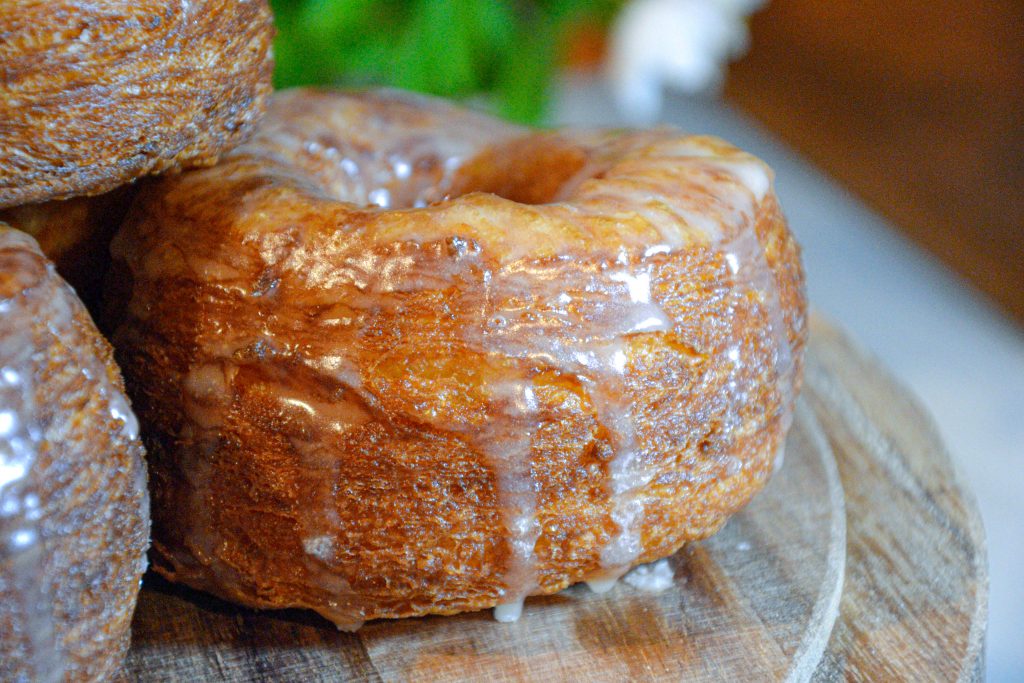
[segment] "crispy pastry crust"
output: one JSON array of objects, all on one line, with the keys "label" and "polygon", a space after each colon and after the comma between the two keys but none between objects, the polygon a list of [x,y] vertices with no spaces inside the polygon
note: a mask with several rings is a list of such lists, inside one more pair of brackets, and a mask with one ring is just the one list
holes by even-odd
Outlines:
[{"label": "crispy pastry crust", "polygon": [[109,347],[72,291],[57,275],[31,238],[0,223],[0,432],[0,453],[4,467],[0,472],[0,680],[105,680],[119,668],[129,645],[131,619],[146,561],[149,532],[149,509],[142,445]]},{"label": "crispy pastry crust", "polygon": [[153,480],[155,569],[168,577],[250,606],[311,608],[349,629],[366,619],[476,610],[560,590],[571,583],[617,575],[633,564],[667,556],[688,541],[711,535],[765,484],[783,440],[800,375],[806,333],[803,279],[798,252],[776,202],[765,165],[720,141],[667,131],[529,133],[446,105],[392,93],[341,94],[298,91],[277,95],[257,136],[216,167],[164,178],[142,191],[113,247],[122,310],[113,311],[115,348],[144,424]]},{"label": "crispy pastry crust", "polygon": [[0,78],[3,88],[0,111],[0,207],[102,193],[143,175],[216,162],[219,155],[249,137],[270,93],[272,24],[266,0],[194,0],[185,3],[154,0],[97,3],[78,0],[7,0],[0,4]]}]

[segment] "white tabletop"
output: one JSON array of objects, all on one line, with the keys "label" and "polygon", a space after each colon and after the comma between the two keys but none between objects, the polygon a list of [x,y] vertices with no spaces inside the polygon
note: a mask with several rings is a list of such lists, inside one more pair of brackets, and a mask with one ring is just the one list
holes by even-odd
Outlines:
[{"label": "white tabletop", "polygon": [[[1024,333],[934,259],[896,233],[893,228],[814,167],[719,101],[705,98],[669,98],[661,120],[691,132],[717,135],[765,159],[775,170],[779,199],[802,249],[812,306],[847,330],[855,340],[881,360],[919,398],[934,417],[950,451],[976,496],[987,532],[990,573],[990,614],[987,655],[989,681],[1024,681],[1024,465]],[[552,121],[561,124],[590,125],[622,125],[601,80],[568,77],[557,91]]]}]

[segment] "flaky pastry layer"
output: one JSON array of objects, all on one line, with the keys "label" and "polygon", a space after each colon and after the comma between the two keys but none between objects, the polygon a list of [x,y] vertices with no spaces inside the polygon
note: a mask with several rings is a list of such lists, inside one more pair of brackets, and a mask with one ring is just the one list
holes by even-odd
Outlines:
[{"label": "flaky pastry layer", "polygon": [[31,238],[0,223],[0,528],[0,681],[105,680],[117,673],[129,646],[131,620],[146,559],[149,536],[149,508],[142,445],[109,344],[99,334],[74,292],[62,281]]},{"label": "flaky pastry layer", "polygon": [[89,2],[82,0],[6,0],[0,4],[0,72],[3,87],[0,116],[0,208],[41,201],[102,193],[144,175],[210,163],[250,135],[270,92],[272,23],[266,0],[148,0]]},{"label": "flaky pastry layer", "polygon": [[763,487],[781,449],[799,382],[806,331],[806,305],[798,249],[786,227],[765,164],[717,139],[687,136],[673,130],[531,132],[439,102],[392,92],[350,94],[302,90],[278,94],[256,136],[215,167],[166,178],[143,190],[115,242],[114,343],[145,428],[153,481],[155,567],[167,577],[257,607],[308,607],[350,629],[371,618],[459,612],[512,603],[583,580],[610,578],[711,534]]}]

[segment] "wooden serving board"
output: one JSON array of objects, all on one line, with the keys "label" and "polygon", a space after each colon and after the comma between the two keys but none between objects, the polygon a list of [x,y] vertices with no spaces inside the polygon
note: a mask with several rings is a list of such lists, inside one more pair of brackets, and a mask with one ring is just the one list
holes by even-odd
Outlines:
[{"label": "wooden serving board", "polygon": [[529,599],[521,619],[513,624],[497,623],[488,612],[369,623],[355,634],[342,633],[311,612],[254,612],[147,576],[133,623],[133,642],[123,675],[126,680],[268,681],[403,680],[821,680],[976,679],[981,677],[986,598],[984,543],[978,514],[926,417],[908,395],[829,326],[815,320],[805,384],[782,466],[762,493],[714,538],[687,546],[669,560],[675,579],[662,593],[648,593],[623,582],[606,594],[594,594],[581,584],[556,595]]}]

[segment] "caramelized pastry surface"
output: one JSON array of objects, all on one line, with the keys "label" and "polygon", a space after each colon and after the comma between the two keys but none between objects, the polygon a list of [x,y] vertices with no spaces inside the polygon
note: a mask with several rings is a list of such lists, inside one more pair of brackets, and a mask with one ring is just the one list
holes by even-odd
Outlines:
[{"label": "caramelized pastry surface", "polygon": [[391,92],[349,94],[301,90],[277,94],[257,135],[215,167],[161,179],[143,189],[115,243],[114,343],[143,424],[153,480],[155,568],[166,576],[249,606],[312,608],[346,629],[371,618],[457,612],[509,604],[583,580],[607,579],[713,533],[765,484],[782,446],[801,372],[807,313],[798,248],[786,228],[765,164],[717,139],[687,136],[673,130],[530,132],[438,102]]},{"label": "caramelized pastry surface", "polygon": [[147,174],[215,162],[219,155],[249,137],[270,92],[272,24],[266,0],[148,0],[97,2],[81,0],[4,0],[0,5],[0,76],[3,86],[0,117],[0,207],[102,193]]},{"label": "caramelized pastry surface", "polygon": [[105,680],[116,672],[129,646],[129,628],[143,571],[149,536],[149,509],[141,440],[108,344],[100,335],[80,302],[41,253],[33,239],[0,223],[0,516],[0,680]]}]

